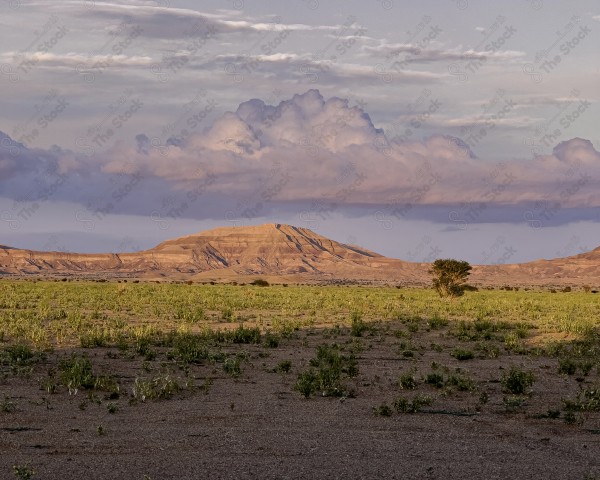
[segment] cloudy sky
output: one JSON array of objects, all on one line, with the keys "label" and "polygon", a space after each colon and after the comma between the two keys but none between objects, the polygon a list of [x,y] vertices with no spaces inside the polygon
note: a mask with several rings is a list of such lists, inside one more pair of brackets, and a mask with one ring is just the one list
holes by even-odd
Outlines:
[{"label": "cloudy sky", "polygon": [[70,251],[132,251],[151,247],[162,240],[222,225],[243,225],[278,222],[309,228],[339,241],[357,244],[390,256],[421,262],[451,256],[477,263],[504,263],[572,255],[600,246],[600,104],[600,7],[596,1],[492,0],[271,0],[42,1],[0,0],[0,244],[36,249]]}]

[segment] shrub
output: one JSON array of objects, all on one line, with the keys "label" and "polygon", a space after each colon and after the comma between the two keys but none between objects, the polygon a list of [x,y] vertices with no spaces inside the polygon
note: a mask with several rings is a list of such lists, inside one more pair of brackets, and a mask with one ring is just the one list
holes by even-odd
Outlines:
[{"label": "shrub", "polygon": [[251,285],[263,287],[265,287],[269,286],[269,282],[263,279],[255,279],[255,280],[251,282]]},{"label": "shrub", "polygon": [[311,369],[300,373],[294,388],[302,394],[306,398],[308,398],[316,392],[317,388],[318,377],[315,371]]},{"label": "shrub", "polygon": [[357,337],[361,337],[363,333],[368,329],[368,325],[364,322],[360,313],[356,311],[352,313],[351,320],[351,335]]},{"label": "shrub", "polygon": [[462,391],[473,391],[476,387],[474,381],[469,377],[457,373],[449,376],[446,382],[446,385],[452,386],[456,388],[457,390]]},{"label": "shrub", "polygon": [[505,408],[507,412],[513,412],[524,405],[527,399],[518,395],[511,395],[513,396],[503,397],[503,403]]},{"label": "shrub", "polygon": [[414,390],[417,386],[417,380],[416,380],[413,372],[406,372],[400,376],[399,383],[400,387],[403,389],[410,390]]},{"label": "shrub", "polygon": [[173,348],[167,353],[167,357],[176,359],[186,363],[199,363],[209,358],[210,354],[204,338],[198,335],[186,334],[176,334],[172,336],[171,341]]},{"label": "shrub", "polygon": [[264,339],[264,345],[269,348],[277,348],[279,345],[279,337],[269,332],[265,334]]},{"label": "shrub", "polygon": [[35,474],[35,471],[28,465],[13,465],[13,471],[16,477],[17,478],[21,480],[28,480],[32,479]]},{"label": "shrub", "polygon": [[259,327],[250,327],[252,328],[245,327],[242,323],[236,329],[230,332],[228,336],[232,343],[239,344],[257,344],[261,342],[261,333]]},{"label": "shrub", "polygon": [[237,377],[241,375],[242,371],[241,368],[241,361],[239,357],[230,357],[224,360],[223,366],[223,370],[229,375],[233,377]]},{"label": "shrub", "polygon": [[25,366],[30,364],[35,361],[36,356],[32,349],[28,345],[22,344],[16,344],[6,348],[5,353],[5,357],[7,358],[9,365],[14,366]]},{"label": "shrub", "polygon": [[61,360],[59,364],[60,377],[64,385],[68,387],[70,393],[76,393],[80,389],[90,389],[95,387],[96,383],[96,377],[93,372],[92,364],[88,357],[76,354],[72,354],[69,358]]},{"label": "shrub", "polygon": [[292,366],[292,362],[289,360],[284,360],[280,362],[279,363],[275,370],[279,373],[286,373],[290,372]]},{"label": "shrub", "polygon": [[429,327],[433,330],[439,329],[448,325],[449,321],[445,318],[441,317],[436,313],[429,319],[427,323]]},{"label": "shrub", "polygon": [[461,361],[473,359],[474,358],[474,354],[472,351],[459,348],[457,348],[452,352],[452,356]]},{"label": "shrub", "polygon": [[417,395],[411,401],[403,397],[400,397],[394,401],[393,405],[398,413],[416,413],[420,411],[423,406],[429,406],[433,404],[433,400],[430,396],[426,395]]},{"label": "shrub", "polygon": [[0,402],[0,412],[9,413],[13,412],[16,408],[16,404],[8,399],[8,397],[5,397],[4,401]]},{"label": "shrub", "polygon": [[425,377],[425,383],[435,386],[437,388],[442,388],[444,385],[444,377],[443,375],[438,373],[432,372]]},{"label": "shrub", "polygon": [[511,367],[510,371],[506,373],[502,376],[501,383],[505,391],[516,395],[525,394],[528,388],[532,386],[534,381],[534,377],[533,373],[524,371],[516,367]]},{"label": "shrub", "polygon": [[573,375],[576,373],[577,369],[577,363],[573,360],[569,358],[563,358],[565,359],[560,359],[559,362],[558,373],[566,374],[569,375]]},{"label": "shrub", "polygon": [[374,413],[376,416],[380,416],[389,417],[392,415],[392,409],[385,403],[382,404],[376,407],[373,407]]},{"label": "shrub", "polygon": [[317,391],[321,391],[323,396],[343,396],[348,394],[344,388],[342,380],[346,378],[354,377],[358,375],[358,367],[354,355],[345,356],[340,354],[338,345],[330,345],[324,344],[317,348],[316,356],[310,360],[310,366],[309,370],[299,373],[295,388],[307,398]]},{"label": "shrub", "polygon": [[566,410],[573,412],[573,411],[588,412],[600,412],[600,385],[590,387],[580,390],[575,400],[562,400]]}]

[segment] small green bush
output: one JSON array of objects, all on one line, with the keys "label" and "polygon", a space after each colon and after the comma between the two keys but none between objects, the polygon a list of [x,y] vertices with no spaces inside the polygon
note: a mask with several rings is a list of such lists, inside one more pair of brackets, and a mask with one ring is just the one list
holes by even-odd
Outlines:
[{"label": "small green bush", "polygon": [[429,406],[433,404],[433,400],[430,396],[426,395],[417,395],[411,401],[403,397],[400,397],[395,400],[393,404],[394,407],[398,413],[416,413],[420,411],[422,407]]},{"label": "small green bush", "polygon": [[465,349],[457,348],[452,351],[452,356],[461,361],[473,359],[475,354],[471,351]]},{"label": "small green bush", "polygon": [[29,480],[33,478],[35,474],[35,471],[28,465],[13,465],[13,471],[16,477],[20,480]]},{"label": "small green bush", "polygon": [[340,354],[338,346],[334,344],[330,345],[325,344],[318,347],[315,357],[310,360],[310,366],[309,370],[299,373],[295,388],[307,398],[314,393],[320,391],[323,396],[344,396],[348,394],[343,384],[343,379],[358,376],[358,367],[354,355],[345,356]]},{"label": "small green bush", "polygon": [[64,385],[68,387],[70,393],[75,393],[80,389],[90,389],[95,387],[96,383],[96,377],[94,374],[92,364],[89,358],[86,356],[79,355],[74,353],[68,358],[64,359],[59,362],[59,367],[60,377]]},{"label": "small green bush", "polygon": [[517,367],[512,367],[509,371],[502,376],[501,383],[505,391],[517,395],[525,394],[528,388],[532,386],[534,381],[534,377],[533,373],[524,371]]},{"label": "small green bush", "polygon": [[241,361],[239,357],[230,357],[226,358],[223,364],[223,370],[229,375],[233,377],[237,377],[241,375],[242,372],[241,367]]},{"label": "small green bush", "polygon": [[166,353],[168,358],[175,359],[185,363],[200,363],[210,357],[210,352],[206,344],[206,339],[199,335],[186,333],[182,334],[174,334],[170,340],[173,349]]},{"label": "small green bush", "polygon": [[351,322],[351,335],[357,337],[361,337],[364,332],[368,330],[368,325],[364,322],[360,313],[356,311],[352,313]]},{"label": "small green bush", "polygon": [[411,371],[412,372],[407,372],[401,375],[399,379],[399,385],[402,389],[409,390],[414,390],[417,386],[417,381],[415,377],[413,372]]},{"label": "small green bush", "polygon": [[570,375],[574,375],[576,373],[577,369],[577,364],[575,361],[570,358],[564,358],[559,360],[559,362],[558,373]]},{"label": "small green bush", "polygon": [[427,325],[428,325],[430,329],[435,330],[440,329],[448,325],[449,321],[447,319],[440,316],[436,313],[427,321]]},{"label": "small green bush", "polygon": [[454,387],[459,391],[473,391],[476,387],[475,383],[472,378],[456,373],[449,376],[445,384]]},{"label": "small green bush", "polygon": [[390,417],[393,412],[391,407],[385,403],[382,404],[376,407],[373,407],[374,413],[377,416]]},{"label": "small green bush", "polygon": [[289,360],[284,360],[280,362],[279,363],[275,370],[279,373],[289,373],[291,369],[293,363]]},{"label": "small green bush", "polygon": [[425,383],[435,386],[437,388],[441,388],[443,387],[445,382],[444,380],[444,376],[443,375],[438,373],[432,372],[425,377]]}]

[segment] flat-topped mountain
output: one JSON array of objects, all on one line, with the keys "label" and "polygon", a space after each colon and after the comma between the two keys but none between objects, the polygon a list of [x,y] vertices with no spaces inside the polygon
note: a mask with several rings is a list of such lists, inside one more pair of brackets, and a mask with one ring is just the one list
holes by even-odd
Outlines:
[{"label": "flat-topped mountain", "polygon": [[151,250],[154,255],[191,254],[196,264],[209,269],[224,268],[233,268],[240,273],[290,273],[321,272],[326,271],[331,264],[367,265],[385,257],[367,250],[342,244],[317,234],[308,229],[279,224],[265,224],[265,225],[245,227],[223,227],[164,242]]},{"label": "flat-topped mountain", "polygon": [[299,275],[307,279],[385,280],[391,271],[403,272],[403,278],[411,282],[424,281],[422,265],[388,258],[359,247],[342,244],[317,234],[308,229],[280,224],[266,224],[257,226],[218,228],[163,242],[150,250],[134,253],[110,254],[82,254],[55,252],[40,252],[0,247],[0,272],[12,274],[64,274],[154,276],[194,277],[205,278],[231,278],[242,275],[293,276]]},{"label": "flat-topped mountain", "polygon": [[[327,282],[334,281],[389,282],[407,284],[430,284],[429,264],[407,262],[386,257],[360,247],[340,243],[322,236],[308,229],[281,224],[266,224],[255,226],[218,228],[164,242],[149,250],[134,253],[106,254],[83,254],[56,252],[40,252],[0,246],[0,274],[27,275],[61,275],[108,278],[114,277],[161,278],[207,280],[237,280],[246,276],[259,276],[291,282]],[[600,286],[600,247],[590,252],[570,257],[509,265],[474,266],[471,278],[472,283],[490,285],[585,285]]]}]

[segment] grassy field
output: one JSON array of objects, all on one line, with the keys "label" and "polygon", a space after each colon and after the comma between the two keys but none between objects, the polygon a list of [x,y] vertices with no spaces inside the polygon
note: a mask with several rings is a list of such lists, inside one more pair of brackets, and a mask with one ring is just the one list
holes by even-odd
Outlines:
[{"label": "grassy field", "polygon": [[[96,282],[0,281],[0,421],[16,429],[49,422],[42,409],[60,411],[56,425],[94,412],[87,428],[97,443],[107,436],[118,436],[119,427],[113,421],[116,415],[137,417],[144,405],[203,400],[219,393],[220,408],[233,412],[237,408],[231,392],[239,388],[252,405],[265,401],[268,389],[253,385],[276,385],[278,398],[291,410],[306,409],[316,413],[321,402],[344,401],[357,417],[381,423],[411,414],[431,419],[445,416],[489,418],[494,425],[516,417],[548,432],[548,438],[557,438],[576,429],[597,450],[600,415],[600,296],[582,292],[500,291],[482,290],[451,301],[441,300],[433,290],[360,287],[258,286]],[[28,454],[18,442],[11,447],[0,442],[0,477],[12,467],[15,478],[26,478],[34,470],[45,473],[39,478],[53,478],[50,457]],[[578,478],[598,478],[592,464],[581,463]]]},{"label": "grassy field", "polygon": [[95,340],[103,344],[110,344],[122,339],[170,332],[199,332],[209,328],[229,328],[240,323],[259,327],[263,331],[280,335],[304,327],[350,326],[353,317],[360,316],[364,321],[383,323],[394,320],[442,318],[457,326],[462,321],[469,327],[475,322],[505,322],[527,331],[527,337],[543,337],[549,334],[571,334],[573,338],[590,334],[600,325],[600,296],[581,292],[555,293],[536,291],[510,291],[486,290],[471,293],[452,301],[440,300],[434,290],[356,287],[273,286],[266,288],[251,286],[113,283],[85,283],[5,281],[0,284],[0,340],[13,342],[24,341],[39,349],[82,345]]}]

